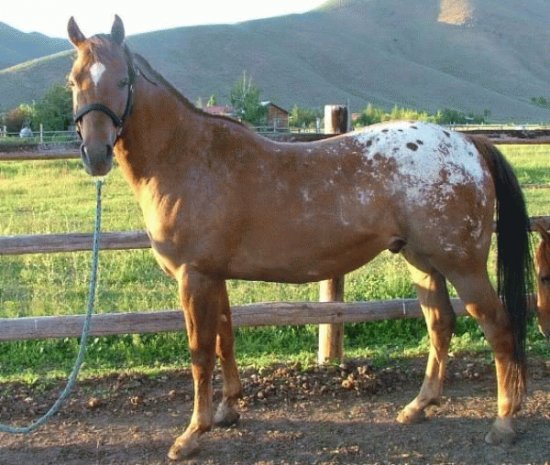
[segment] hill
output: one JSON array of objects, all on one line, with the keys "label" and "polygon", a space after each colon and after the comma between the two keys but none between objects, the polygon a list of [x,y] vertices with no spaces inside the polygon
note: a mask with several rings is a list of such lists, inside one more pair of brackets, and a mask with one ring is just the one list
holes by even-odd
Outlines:
[{"label": "hill", "polygon": [[61,39],[54,39],[38,33],[24,33],[15,29],[4,23],[0,22],[0,69],[6,68],[23,62],[55,53],[67,49],[67,42]]},{"label": "hill", "polygon": [[[490,118],[495,120],[550,121],[550,111],[531,104],[530,98],[549,95],[550,69],[550,33],[546,25],[550,17],[550,3],[545,0],[530,0],[528,4],[510,0],[343,0],[331,0],[309,13],[224,25],[177,28],[129,37],[130,47],[143,55],[190,100],[215,94],[220,102],[226,99],[233,84],[246,69],[262,91],[262,98],[269,99],[286,108],[296,104],[312,107],[349,101],[355,112],[370,103],[384,107],[396,105],[432,111],[447,108],[480,114],[490,110]],[[7,96],[2,106],[30,100],[46,90],[54,80],[62,81],[71,67],[68,55],[62,54],[21,67],[0,71],[0,95]]]}]

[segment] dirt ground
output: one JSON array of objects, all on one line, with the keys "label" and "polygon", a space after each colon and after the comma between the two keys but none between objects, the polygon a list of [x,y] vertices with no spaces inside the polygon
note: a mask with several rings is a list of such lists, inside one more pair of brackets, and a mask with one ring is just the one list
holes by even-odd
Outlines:
[{"label": "dirt ground", "polygon": [[[511,446],[488,446],[483,439],[496,411],[494,370],[492,364],[477,358],[451,359],[445,393],[441,406],[429,409],[427,422],[406,426],[396,423],[395,419],[401,407],[414,397],[422,379],[424,360],[401,361],[375,370],[364,360],[355,360],[339,367],[302,369],[298,366],[276,366],[268,369],[243,371],[244,397],[241,403],[242,417],[237,427],[215,429],[202,437],[202,450],[192,459],[179,462],[186,464],[468,464],[550,464],[550,360],[530,361],[529,396],[517,420],[518,440]],[[150,465],[174,463],[165,458],[168,448],[189,419],[192,406],[192,385],[189,370],[182,370],[164,374],[153,379],[144,376],[122,375],[80,382],[60,414],[39,431],[27,436],[0,435],[0,464],[69,465],[145,464]],[[45,411],[57,395],[58,387],[46,390],[10,384],[0,386],[0,421],[26,423]],[[216,388],[221,384],[217,374]]]}]

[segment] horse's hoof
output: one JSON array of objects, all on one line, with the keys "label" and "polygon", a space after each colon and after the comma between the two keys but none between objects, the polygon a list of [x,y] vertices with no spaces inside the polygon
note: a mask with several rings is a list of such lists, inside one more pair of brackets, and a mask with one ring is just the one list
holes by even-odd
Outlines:
[{"label": "horse's hoof", "polygon": [[517,434],[511,426],[510,424],[504,424],[497,420],[493,425],[490,430],[485,437],[485,442],[492,445],[506,444],[510,444],[514,443],[517,438]]},{"label": "horse's hoof", "polygon": [[214,425],[221,427],[228,427],[233,425],[237,423],[240,417],[240,414],[234,408],[230,407],[223,403],[221,403],[218,408],[214,417]]},{"label": "horse's hoof", "polygon": [[172,460],[179,460],[184,458],[188,458],[196,454],[200,450],[199,441],[197,435],[188,435],[184,433],[184,434],[177,438],[173,445],[171,447],[168,453],[168,458]]},{"label": "horse's hoof", "polygon": [[426,420],[426,415],[424,410],[420,410],[412,409],[405,407],[399,414],[397,418],[397,422],[404,424],[414,424],[422,422]]}]

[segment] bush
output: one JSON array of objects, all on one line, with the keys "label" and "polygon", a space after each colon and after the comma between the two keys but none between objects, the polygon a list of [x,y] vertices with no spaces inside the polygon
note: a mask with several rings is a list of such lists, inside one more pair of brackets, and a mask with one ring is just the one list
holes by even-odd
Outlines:
[{"label": "bush", "polygon": [[367,107],[362,112],[360,116],[355,120],[354,125],[361,127],[386,121],[397,120],[414,120],[431,122],[439,124],[479,124],[485,122],[485,117],[491,112],[485,111],[485,116],[475,115],[472,113],[466,114],[459,111],[446,108],[438,111],[434,114],[430,114],[426,112],[394,106],[390,112],[380,108],[376,107],[369,103]]},{"label": "bush", "polygon": [[35,106],[35,111],[34,118],[35,126],[42,124],[45,131],[66,131],[73,121],[72,108],[72,97],[70,92],[64,84],[57,84],[53,86]]},{"label": "bush", "polygon": [[322,113],[320,110],[316,109],[305,108],[294,105],[290,113],[290,120],[293,127],[305,129],[306,128],[312,128],[316,127],[317,119],[322,117]]},{"label": "bush", "polygon": [[0,123],[2,126],[6,126],[7,132],[18,133],[23,126],[29,126],[34,118],[34,111],[32,107],[25,104],[23,104],[9,111],[1,117]]}]

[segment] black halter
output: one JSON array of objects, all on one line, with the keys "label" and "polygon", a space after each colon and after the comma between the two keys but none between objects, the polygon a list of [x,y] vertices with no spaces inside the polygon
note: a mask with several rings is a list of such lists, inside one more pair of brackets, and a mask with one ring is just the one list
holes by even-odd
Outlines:
[{"label": "black halter", "polygon": [[124,123],[129,116],[132,110],[134,101],[134,90],[136,78],[139,74],[138,70],[135,67],[131,53],[125,44],[124,50],[127,61],[128,75],[128,91],[126,105],[123,115],[120,117],[107,106],[101,103],[93,103],[85,105],[78,109],[74,115],[74,121],[76,125],[76,130],[80,138],[82,138],[79,125],[84,116],[93,111],[99,111],[107,115],[112,121],[117,130],[116,144],[122,132]]}]

